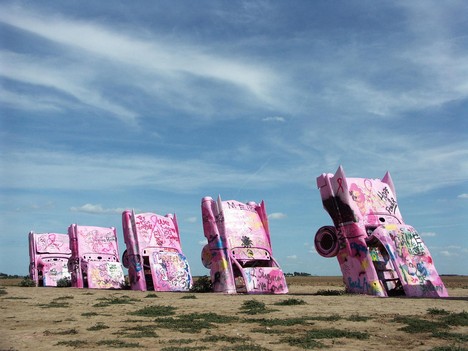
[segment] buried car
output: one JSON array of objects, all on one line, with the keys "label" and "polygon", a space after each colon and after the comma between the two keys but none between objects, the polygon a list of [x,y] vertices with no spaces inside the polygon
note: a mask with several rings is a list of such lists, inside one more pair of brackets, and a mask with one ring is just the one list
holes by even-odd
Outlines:
[{"label": "buried car", "polygon": [[411,297],[447,297],[448,293],[435,267],[431,254],[418,233],[412,226],[405,224],[399,209],[393,182],[388,171],[382,179],[354,178],[347,178],[341,165],[335,174],[323,174],[316,178],[324,208],[333,220],[334,226],[324,226],[317,231],[314,242],[317,252],[324,257],[337,257],[347,292],[383,296],[403,295]]},{"label": "buried car", "polygon": [[221,201],[220,196],[216,202],[210,197],[203,197],[202,202],[202,211],[204,234],[208,241],[202,251],[202,261],[205,267],[210,269],[211,279],[214,291],[230,294],[240,293],[259,294],[283,294],[288,292],[287,284],[283,272],[273,256],[267,215],[264,201],[259,204],[254,202],[244,203],[235,200]]}]

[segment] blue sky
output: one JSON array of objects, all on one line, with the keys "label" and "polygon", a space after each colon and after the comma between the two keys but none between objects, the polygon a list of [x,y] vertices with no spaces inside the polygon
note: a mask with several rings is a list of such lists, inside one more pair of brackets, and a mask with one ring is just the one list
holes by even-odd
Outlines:
[{"label": "blue sky", "polygon": [[404,221],[417,229],[432,253],[439,273],[468,274],[467,214],[468,210],[468,30],[467,1],[228,1],[66,1],[0,1],[0,150],[0,273],[28,274],[28,231],[66,233],[69,224],[116,226],[123,251],[121,213],[124,209],[177,214],[183,247],[194,275],[209,274],[201,263],[200,254],[204,240],[200,204],[204,195],[242,201],[265,201],[270,218],[273,253],[285,272],[306,272],[316,275],[340,275],[337,260],[319,257],[312,246],[316,230],[332,221],[323,209],[315,178],[322,173],[334,173],[341,163],[348,177],[382,178],[386,171],[391,171]]}]

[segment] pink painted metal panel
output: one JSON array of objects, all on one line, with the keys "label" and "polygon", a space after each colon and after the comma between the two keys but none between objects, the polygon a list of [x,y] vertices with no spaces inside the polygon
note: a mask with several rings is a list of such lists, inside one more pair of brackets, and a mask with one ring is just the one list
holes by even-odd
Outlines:
[{"label": "pink painted metal panel", "polygon": [[[337,257],[343,275],[343,279],[348,292],[383,296],[396,295],[438,297],[448,297],[446,289],[434,266],[429,252],[414,228],[404,224],[397,201],[393,182],[388,171],[382,179],[347,178],[341,166],[335,174],[323,174],[316,179],[324,207],[334,221],[334,226],[325,226],[318,230],[315,239],[315,246],[318,253],[325,257]],[[413,274],[408,273],[413,265],[417,271],[411,270]]]},{"label": "pink painted metal panel", "polygon": [[210,271],[214,291],[231,294],[242,292],[253,294],[271,293],[279,294],[288,293],[287,283],[281,268],[273,257],[267,216],[264,201],[259,204],[251,202],[245,204],[235,200],[223,201],[219,198],[217,202],[206,196],[202,201],[202,212],[204,233],[208,243],[202,251],[202,262]]},{"label": "pink painted metal panel", "polygon": [[39,233],[29,232],[29,242],[30,264],[29,270],[31,279],[35,282],[36,286],[57,286],[57,281],[70,278],[70,274],[67,267],[69,257],[72,255],[69,246],[69,240],[68,235],[55,233]]},{"label": "pink painted metal panel", "polygon": [[116,229],[112,227],[108,228],[104,227],[87,226],[83,226],[72,224],[68,230],[70,241],[70,246],[72,253],[69,263],[73,287],[82,288],[86,287],[90,288],[105,289],[120,289],[124,284],[124,276],[121,264],[119,260],[119,254]]},{"label": "pink painted metal panel", "polygon": [[164,216],[153,213],[144,213],[136,214],[131,211],[125,211],[121,214],[125,241],[127,249],[124,255],[125,266],[128,267],[130,283],[133,290],[180,291],[188,291],[193,284],[188,261],[182,252],[179,231],[176,216],[171,214]]},{"label": "pink painted metal panel", "polygon": [[[412,226],[406,225],[388,224],[377,228],[372,234],[368,242],[372,242],[375,237],[385,248],[378,251],[387,253],[395,273],[401,283],[406,296],[423,297],[430,297],[449,296],[443,283],[436,270],[431,256],[429,250],[417,232]],[[383,262],[378,258],[372,257],[373,262]],[[387,273],[393,271],[385,268],[380,271]],[[384,279],[390,279],[390,276]]]}]

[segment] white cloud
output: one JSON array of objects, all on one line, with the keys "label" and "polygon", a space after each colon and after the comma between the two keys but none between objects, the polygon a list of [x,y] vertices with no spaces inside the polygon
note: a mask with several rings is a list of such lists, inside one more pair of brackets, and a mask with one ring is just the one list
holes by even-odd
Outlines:
[{"label": "white cloud", "polygon": [[198,243],[199,245],[204,246],[208,243],[207,240],[201,240],[203,241],[198,241]]},{"label": "white cloud", "polygon": [[438,235],[434,232],[422,232],[421,235],[423,237],[434,237]]},{"label": "white cloud", "polygon": [[297,260],[298,258],[298,256],[296,255],[292,255],[285,257],[289,260]]},{"label": "white cloud", "polygon": [[468,199],[468,194],[466,193],[464,193],[459,195],[458,194],[457,198],[466,199]]},{"label": "white cloud", "polygon": [[274,220],[278,220],[286,218],[287,216],[286,214],[279,212],[274,212],[276,213],[272,213],[268,215],[268,218]]},{"label": "white cloud", "polygon": [[280,122],[282,123],[286,121],[287,120],[283,117],[279,116],[275,116],[273,117],[267,117],[262,119],[262,121],[267,122]]},{"label": "white cloud", "polygon": [[32,210],[34,211],[39,210],[47,210],[55,208],[55,202],[51,201],[47,201],[44,203],[37,203],[26,205],[22,207],[15,208],[15,211],[18,212],[28,212]]},{"label": "white cloud", "polygon": [[[447,257],[454,256],[453,252],[447,250],[443,250],[439,252],[441,253],[440,254]],[[456,257],[456,254],[455,255]]]},{"label": "white cloud", "polygon": [[[5,101],[9,97],[8,104],[17,105],[21,104],[23,109],[50,110],[62,110],[66,107],[78,108],[78,105],[75,99],[81,102],[82,106],[91,106],[100,110],[106,111],[128,122],[132,122],[136,118],[137,114],[103,97],[99,90],[93,85],[95,77],[93,73],[88,70],[80,69],[80,66],[62,62],[58,63],[56,59],[43,59],[36,57],[4,51],[1,51],[2,63],[0,67],[0,74],[10,79],[26,83],[60,91],[68,95],[68,100],[64,97],[59,98],[55,94],[53,98],[47,98],[44,92],[40,94],[43,96],[31,95],[27,96],[23,94],[19,98],[17,94],[11,93],[1,99]],[[34,107],[37,102],[38,106]]]},{"label": "white cloud", "polygon": [[188,217],[186,220],[187,222],[192,223],[196,223],[198,219],[196,218],[198,217],[193,216],[192,217]]},{"label": "white cloud", "polygon": [[[285,177],[285,172],[278,172],[272,169],[262,171],[261,182],[245,182],[246,179],[253,179],[250,170],[244,170],[226,165],[213,163],[199,159],[181,159],[157,157],[141,155],[116,156],[106,153],[87,155],[64,152],[40,150],[27,152],[18,152],[14,151],[2,155],[4,163],[13,165],[0,174],[0,180],[10,187],[28,189],[38,188],[45,189],[66,189],[81,190],[85,189],[94,190],[115,189],[141,186],[180,192],[191,192],[201,188],[213,186],[235,188],[261,187],[266,188],[297,181],[297,177],[291,174]],[[280,219],[286,217],[281,212],[270,215],[275,219]],[[29,172],[34,168],[34,173]]]},{"label": "white cloud", "polygon": [[103,206],[99,204],[93,205],[95,204],[88,204],[90,203],[77,207],[71,207],[70,210],[74,212],[80,212],[94,214],[120,214],[124,211],[127,209],[121,208],[107,208],[101,207]]},{"label": "white cloud", "polygon": [[468,252],[468,248],[457,245],[452,245],[448,246],[440,247],[435,247],[431,248],[431,253],[438,253],[443,256],[448,257],[464,257],[466,256],[466,252]]},{"label": "white cloud", "polygon": [[10,91],[6,89],[0,88],[0,101],[4,106],[13,107],[17,109],[29,111],[37,111],[56,112],[63,111],[63,103],[57,97],[53,96],[48,96],[47,94],[43,93],[36,95],[25,96],[25,94],[19,94],[15,92]]},{"label": "white cloud", "polygon": [[[248,58],[234,58],[221,54],[214,48],[168,40],[145,33],[132,32],[87,21],[76,21],[70,18],[38,12],[34,13],[24,9],[19,10],[13,7],[0,6],[0,21],[7,24],[41,37],[61,46],[59,55],[52,60],[48,60],[38,57],[30,57],[30,62],[26,62],[26,57],[17,56],[21,59],[17,68],[10,64],[2,70],[2,74],[32,84],[41,84],[55,88],[68,93],[86,103],[92,104],[96,107],[112,110],[119,116],[130,119],[135,117],[135,111],[130,111],[103,97],[93,79],[112,67],[120,72],[124,72],[128,84],[138,86],[151,92],[152,87],[156,87],[157,97],[169,98],[179,106],[182,102],[189,107],[191,103],[197,104],[196,99],[189,99],[193,94],[194,77],[201,78],[212,83],[221,82],[235,87],[247,95],[270,105],[275,105],[277,100],[271,96],[278,83],[278,75],[265,66],[252,63]],[[14,68],[10,74],[8,67]]]}]

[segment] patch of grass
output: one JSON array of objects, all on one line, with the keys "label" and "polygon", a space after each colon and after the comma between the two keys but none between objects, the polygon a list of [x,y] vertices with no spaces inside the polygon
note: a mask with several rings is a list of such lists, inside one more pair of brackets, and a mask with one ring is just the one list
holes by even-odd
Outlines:
[{"label": "patch of grass", "polygon": [[307,332],[308,337],[315,339],[323,339],[344,338],[348,338],[362,340],[370,338],[368,333],[366,333],[353,331],[341,330],[333,328],[328,328],[322,329],[311,330]]},{"label": "patch of grass", "polygon": [[433,348],[428,351],[468,351],[468,349],[461,347],[463,346],[454,345],[451,345],[447,346],[442,346]]},{"label": "patch of grass", "polygon": [[306,349],[324,348],[328,347],[315,339],[326,339],[345,338],[349,338],[361,340],[369,339],[369,334],[360,332],[342,330],[331,328],[327,329],[321,329],[311,330],[307,331],[305,335],[296,337],[291,336],[282,339],[282,341],[287,343],[291,346],[294,346]]},{"label": "patch of grass", "polygon": [[176,344],[180,345],[184,344],[188,344],[192,343],[196,341],[195,339],[186,339],[180,338],[182,339],[171,339],[164,342],[167,343]]},{"label": "patch of grass", "polygon": [[36,287],[36,285],[35,281],[28,277],[24,277],[22,281],[19,284],[19,286],[24,287]]},{"label": "patch of grass", "polygon": [[3,288],[0,288],[0,296],[3,295],[9,294],[8,293],[5,288],[1,287]]},{"label": "patch of grass", "polygon": [[442,322],[452,326],[468,326],[468,312],[464,311],[463,312],[457,313],[451,313],[447,316],[441,319]]},{"label": "patch of grass", "polygon": [[197,320],[193,321],[186,318],[180,317],[178,318],[168,317],[166,318],[160,318],[155,320],[158,326],[158,327],[167,329],[176,330],[180,332],[187,333],[198,333],[203,329],[214,328],[215,326],[211,323],[207,321],[203,320]]},{"label": "patch of grass", "polygon": [[66,308],[70,307],[69,303],[67,302],[63,302],[53,301],[48,304],[38,304],[37,306],[41,307],[42,308]]},{"label": "patch of grass", "polygon": [[185,295],[180,298],[182,299],[197,299],[196,295]]},{"label": "patch of grass", "polygon": [[51,335],[74,335],[78,334],[78,332],[75,328],[71,328],[71,329],[60,330],[48,331],[50,330],[46,330],[42,333],[46,336]]},{"label": "patch of grass", "polygon": [[243,344],[234,345],[230,347],[224,348],[223,347],[223,351],[270,351],[270,349],[267,349],[255,344],[249,344],[241,343]]},{"label": "patch of grass", "polygon": [[54,301],[69,300],[74,299],[74,296],[70,295],[66,295],[64,296],[58,297],[52,300]]},{"label": "patch of grass", "polygon": [[200,340],[203,342],[213,342],[211,343],[217,342],[236,343],[240,342],[239,341],[239,337],[232,337],[224,335],[210,335]]},{"label": "patch of grass", "polygon": [[454,333],[443,331],[437,331],[439,332],[435,332],[431,335],[434,337],[443,339],[447,340],[451,340],[462,343],[467,342],[468,342],[468,334]]},{"label": "patch of grass", "polygon": [[394,322],[406,324],[406,326],[398,329],[410,333],[416,333],[435,332],[439,331],[439,329],[443,328],[447,328],[446,325],[436,321],[430,321],[415,317],[407,316],[399,316],[394,318]]},{"label": "patch of grass", "polygon": [[342,317],[336,314],[332,314],[334,315],[326,316],[313,316],[307,317],[308,320],[323,321],[337,321],[342,319]]},{"label": "patch of grass", "polygon": [[213,289],[212,284],[210,277],[206,276],[202,276],[195,280],[189,292],[202,293],[212,292]]},{"label": "patch of grass", "polygon": [[446,315],[450,314],[450,312],[443,309],[433,308],[429,308],[428,310],[427,308],[427,313],[431,315]]},{"label": "patch of grass", "polygon": [[106,307],[111,305],[122,304],[132,304],[139,301],[138,299],[131,298],[125,295],[120,297],[116,296],[109,298],[102,298],[96,299],[102,301],[92,306],[95,307]]},{"label": "patch of grass", "polygon": [[95,325],[88,328],[86,329],[89,331],[97,331],[105,329],[108,329],[109,327],[103,323],[101,322],[96,323]]},{"label": "patch of grass", "polygon": [[308,335],[303,335],[305,336],[293,337],[292,336],[281,339],[282,342],[286,342],[288,345],[304,349],[317,349],[326,348],[327,346]]},{"label": "patch of grass", "polygon": [[10,297],[6,297],[3,299],[8,300],[27,300],[31,298],[23,297],[16,296],[12,296]]},{"label": "patch of grass", "polygon": [[68,340],[64,341],[60,341],[54,345],[59,346],[61,345],[77,348],[81,348],[88,345],[88,342],[84,340]]},{"label": "patch of grass", "polygon": [[102,340],[97,342],[97,345],[101,345],[110,347],[115,348],[139,348],[141,344],[137,343],[131,343],[121,340],[115,339],[113,340]]},{"label": "patch of grass", "polygon": [[312,295],[321,296],[336,296],[345,295],[346,293],[346,291],[342,290],[334,290],[326,289],[323,289],[319,290],[315,293]]},{"label": "patch of grass", "polygon": [[362,316],[358,314],[354,314],[349,317],[345,319],[348,321],[359,322],[365,322],[369,320],[373,319],[373,317],[367,316]]},{"label": "patch of grass", "polygon": [[181,332],[192,333],[197,333],[204,329],[216,328],[216,325],[212,323],[230,323],[238,320],[238,318],[234,316],[226,316],[218,315],[214,313],[193,313],[189,314],[181,315],[176,318],[171,317],[167,318],[159,318],[155,320],[159,328],[172,329],[177,330]]},{"label": "patch of grass", "polygon": [[303,305],[307,304],[304,300],[293,298],[289,298],[289,299],[274,303],[274,305],[287,306],[299,305]]},{"label": "patch of grass", "polygon": [[160,317],[174,315],[175,313],[176,308],[172,306],[154,305],[152,306],[148,306],[133,312],[128,313],[132,315],[148,317]]},{"label": "patch of grass", "polygon": [[252,323],[257,323],[262,326],[268,326],[266,327],[277,326],[289,326],[301,324],[314,324],[308,322],[308,318],[306,317],[295,317],[297,318],[293,318],[279,319],[280,318],[268,319],[263,318],[259,319],[247,319],[243,320],[243,322]]},{"label": "patch of grass", "polygon": [[153,293],[149,293],[144,297],[147,298],[158,298],[157,294]]},{"label": "patch of grass", "polygon": [[69,278],[62,278],[57,281],[57,287],[70,287],[72,286],[71,279]]},{"label": "patch of grass", "polygon": [[266,307],[265,303],[252,299],[254,300],[250,300],[244,301],[244,302],[240,309],[243,311],[240,313],[250,314],[248,315],[262,314],[269,313],[277,310],[269,309]]},{"label": "patch of grass", "polygon": [[137,338],[135,339],[144,338],[157,338],[160,336],[154,331],[140,331],[142,332],[131,333],[127,335],[127,337],[132,338]]},{"label": "patch of grass", "polygon": [[123,323],[145,323],[148,321],[144,319],[126,319],[121,322]]},{"label": "patch of grass", "polygon": [[183,315],[183,318],[185,318],[193,320],[205,320],[212,323],[220,323],[218,324],[235,322],[239,320],[239,318],[235,316],[231,316],[219,315],[215,313],[211,312],[206,312],[208,313],[192,313],[185,315]]},{"label": "patch of grass", "polygon": [[138,326],[124,328],[117,334],[124,334],[126,337],[135,338],[151,337],[154,338],[158,337],[158,336],[155,331],[155,326],[153,325],[136,325]]}]

